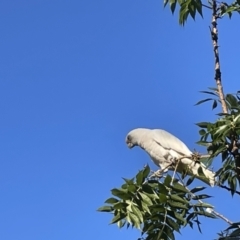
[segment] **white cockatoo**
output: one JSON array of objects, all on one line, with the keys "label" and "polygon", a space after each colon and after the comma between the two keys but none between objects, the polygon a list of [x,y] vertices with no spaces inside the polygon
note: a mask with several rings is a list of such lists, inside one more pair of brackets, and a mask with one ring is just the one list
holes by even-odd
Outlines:
[{"label": "white cockatoo", "polygon": [[[191,157],[193,154],[183,142],[168,132],[164,130],[158,129],[154,129],[138,128],[133,130],[128,133],[126,138],[126,142],[129,148],[133,148],[134,146],[138,146],[145,150],[150,156],[154,163],[159,167],[165,172],[169,170],[175,170],[180,173],[186,172],[187,174],[192,175],[210,185],[214,187],[215,181],[215,173],[210,170],[206,168],[206,166],[198,161],[194,161]],[[205,176],[199,174],[199,168],[202,167],[202,171]],[[178,158],[179,162],[177,163]],[[186,156],[186,158],[183,157]]]}]

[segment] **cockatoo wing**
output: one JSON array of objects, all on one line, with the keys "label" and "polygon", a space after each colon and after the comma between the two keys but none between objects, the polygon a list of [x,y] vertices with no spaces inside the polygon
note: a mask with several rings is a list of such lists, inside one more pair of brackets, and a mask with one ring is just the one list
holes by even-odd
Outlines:
[{"label": "cockatoo wing", "polygon": [[153,140],[155,141],[164,148],[170,151],[171,150],[179,154],[179,156],[177,157],[184,156],[191,156],[192,153],[184,143],[179,139],[170,133],[160,129],[155,129],[151,131]]}]

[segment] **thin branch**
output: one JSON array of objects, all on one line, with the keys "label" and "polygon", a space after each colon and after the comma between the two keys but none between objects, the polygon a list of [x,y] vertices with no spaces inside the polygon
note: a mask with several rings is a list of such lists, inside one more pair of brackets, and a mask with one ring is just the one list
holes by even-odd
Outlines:
[{"label": "thin branch", "polygon": [[[147,178],[149,179],[153,178],[154,177],[161,177],[161,174],[167,169],[175,163],[173,162],[170,163],[162,169],[160,169],[156,171],[149,177]],[[183,156],[181,157],[177,159],[176,158],[177,164],[178,166],[179,161],[185,158],[191,158],[191,160],[193,156]],[[145,184],[148,180],[146,179],[144,183],[142,184]]]},{"label": "thin branch", "polygon": [[212,38],[213,48],[215,59],[215,78],[219,95],[220,101],[221,101],[222,109],[223,113],[227,113],[227,107],[224,95],[221,77],[220,63],[218,47],[218,37],[217,20],[219,16],[218,15],[218,9],[217,5],[216,0],[213,0],[212,3],[213,3],[212,8],[212,26],[210,29]]},{"label": "thin branch", "polygon": [[[226,222],[231,225],[234,223],[227,218],[221,214],[214,210],[210,208],[208,208],[208,212],[212,213]],[[177,174],[179,178],[179,179],[183,185],[189,192],[189,194],[193,196],[194,197],[196,197],[196,195],[190,191],[190,190],[184,183],[182,179],[178,174],[178,172]],[[202,204],[205,203],[199,199],[198,198],[198,202]]]},{"label": "thin branch", "polygon": [[226,222],[231,225],[234,223],[221,214],[212,209],[208,208],[208,210],[211,214],[212,213]]},{"label": "thin branch", "polygon": [[164,220],[162,229],[160,230],[158,235],[157,239],[161,239],[160,238],[162,234],[166,223],[167,211],[165,208]]},{"label": "thin branch", "polygon": [[173,181],[176,173],[176,171],[178,167],[180,160],[178,159],[177,163],[174,170],[174,173],[173,173],[170,185],[172,186],[173,185]]},{"label": "thin branch", "polygon": [[202,6],[212,10],[212,7],[209,6],[204,4],[201,4]]},{"label": "thin branch", "polygon": [[240,192],[239,191],[235,191],[235,190],[226,186],[219,184],[221,185],[217,185],[220,187],[229,191],[232,191],[237,194],[240,195]]}]

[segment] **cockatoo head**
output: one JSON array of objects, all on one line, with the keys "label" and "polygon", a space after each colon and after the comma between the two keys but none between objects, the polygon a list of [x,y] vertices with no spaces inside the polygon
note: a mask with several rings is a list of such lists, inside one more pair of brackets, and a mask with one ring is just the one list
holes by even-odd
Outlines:
[{"label": "cockatoo head", "polygon": [[134,139],[134,134],[131,134],[131,131],[127,136],[125,141],[126,141],[127,146],[130,148],[132,148],[137,145],[137,142],[135,137]]},{"label": "cockatoo head", "polygon": [[144,133],[145,135],[146,131],[150,131],[148,129],[140,128],[132,130],[128,133],[125,140],[127,145],[128,145],[129,148],[134,148],[132,147],[136,146],[140,144],[140,141]]}]

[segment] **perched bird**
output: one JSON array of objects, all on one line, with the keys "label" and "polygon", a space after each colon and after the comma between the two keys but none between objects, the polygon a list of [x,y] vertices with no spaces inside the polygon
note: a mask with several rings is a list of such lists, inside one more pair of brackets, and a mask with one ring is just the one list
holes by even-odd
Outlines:
[{"label": "perched bird", "polygon": [[[129,148],[133,148],[135,146],[139,146],[148,153],[155,164],[159,167],[165,172],[169,170],[175,170],[180,173],[186,173],[189,175],[194,175],[195,177],[212,186],[214,186],[215,182],[215,173],[208,169],[206,167],[204,164],[198,161],[194,161],[191,157],[193,154],[183,142],[173,135],[168,132],[164,130],[158,129],[154,129],[138,128],[133,130],[128,133],[126,138],[126,142]],[[201,167],[203,174],[199,174],[199,170]],[[178,158],[179,162],[177,163]]]}]

